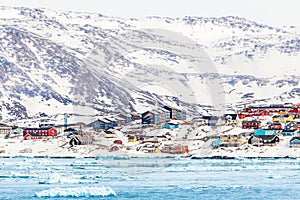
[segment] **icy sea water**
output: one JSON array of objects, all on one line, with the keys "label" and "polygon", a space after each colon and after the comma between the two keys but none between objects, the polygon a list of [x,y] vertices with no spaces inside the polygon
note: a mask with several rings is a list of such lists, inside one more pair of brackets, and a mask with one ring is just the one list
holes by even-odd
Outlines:
[{"label": "icy sea water", "polygon": [[151,158],[132,158],[128,159],[112,157],[95,159],[61,159],[39,158],[0,158],[0,199],[24,200],[29,199],[129,199],[138,200],[145,199],[149,200],[174,199],[273,199],[299,199],[300,193],[300,159],[203,159],[199,160],[167,158],[163,159]]}]

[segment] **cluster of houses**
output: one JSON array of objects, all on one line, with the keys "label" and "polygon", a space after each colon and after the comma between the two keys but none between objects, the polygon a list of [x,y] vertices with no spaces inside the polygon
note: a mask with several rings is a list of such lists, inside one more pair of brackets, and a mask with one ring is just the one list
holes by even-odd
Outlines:
[{"label": "cluster of houses", "polygon": [[288,115],[292,116],[294,118],[300,118],[300,104],[294,104],[289,103],[285,104],[274,104],[258,106],[252,106],[246,107],[240,111],[238,113],[239,119],[243,119],[248,117],[252,117],[257,116],[255,117],[271,116],[275,115],[279,116]]},{"label": "cluster of houses", "polygon": [[164,108],[158,108],[154,110],[150,111],[145,111],[147,112],[142,113],[141,118],[142,116],[142,124],[154,124],[156,125],[168,122],[171,120],[186,120],[186,112],[182,110],[173,107],[167,106],[162,107]]},{"label": "cluster of houses", "polygon": [[[272,104],[261,106],[249,106],[235,113],[228,113],[221,116],[209,116],[195,117],[191,120],[187,120],[186,111],[170,106],[165,106],[141,113],[122,113],[114,115],[103,116],[88,124],[81,123],[60,125],[50,124],[42,124],[38,127],[23,127],[9,126],[0,122],[0,134],[5,135],[6,138],[22,136],[24,140],[35,140],[56,138],[60,136],[66,136],[70,139],[69,143],[71,146],[92,144],[95,140],[93,136],[83,131],[88,129],[95,133],[108,139],[112,138],[113,144],[111,151],[118,150],[123,145],[123,141],[116,137],[116,131],[124,135],[127,139],[127,143],[140,143],[145,145],[138,149],[145,152],[156,152],[160,143],[171,139],[166,135],[149,136],[145,134],[144,130],[148,128],[152,130],[165,128],[166,129],[178,129],[181,125],[213,126],[225,126],[239,127],[246,130],[239,134],[233,134],[223,133],[212,137],[212,147],[216,148],[221,147],[237,147],[247,143],[254,146],[271,145],[275,145],[279,143],[282,137],[290,136],[290,147],[300,147],[300,104]],[[162,152],[175,153],[186,153],[188,150],[188,146],[180,144],[174,145],[167,144],[158,149]]]},{"label": "cluster of houses", "polygon": [[[117,138],[114,142],[115,146],[122,145],[123,145],[123,141],[119,141],[116,135],[116,131],[121,131],[128,139],[127,143],[136,143],[134,142],[156,144],[169,139],[165,136],[147,136],[144,134],[143,127],[147,128],[157,126],[157,128],[175,129],[179,128],[178,120],[182,121],[186,119],[186,112],[177,108],[169,106],[164,106],[160,108],[139,114],[140,113],[124,113],[113,115],[103,116],[88,124],[80,123],[72,124],[68,124],[66,119],[64,125],[57,125],[49,123],[42,123],[37,127],[17,127],[4,124],[0,124],[0,134],[4,134],[6,139],[16,137],[23,137],[24,140],[30,140],[53,139],[62,136],[67,136],[70,140],[69,142],[70,146],[92,144],[96,139],[82,130],[91,130],[94,134],[108,138]],[[177,146],[170,146],[164,150],[169,149],[172,153],[176,152],[181,153],[185,152],[187,148],[180,148]],[[117,149],[116,147],[112,149]]]},{"label": "cluster of houses", "polygon": [[[241,129],[250,129],[254,131],[250,134],[246,132],[238,135],[222,135],[215,139],[212,143],[212,147],[227,146],[239,146],[246,143],[256,146],[270,145],[272,146],[278,144],[280,141],[280,137],[291,136],[290,143],[290,147],[300,147],[300,138],[299,134],[300,128],[300,104],[270,104],[272,105],[258,106],[250,106],[245,108],[237,113],[240,120],[242,120],[241,125]],[[272,120],[266,120],[267,118]],[[263,122],[267,122],[264,125]]]},{"label": "cluster of houses", "polygon": [[41,123],[38,127],[28,127],[10,126],[6,124],[2,123],[0,123],[0,134],[5,136],[6,139],[16,137],[22,136],[24,140],[32,140],[47,139],[56,138],[60,135],[64,134],[75,133],[79,134],[79,130],[85,126],[84,123],[79,123],[64,125],[58,125]]},{"label": "cluster of houses", "polygon": [[150,111],[147,111],[141,114],[136,113],[124,114],[123,113],[118,115],[102,117],[87,125],[97,131],[102,130],[108,130],[108,129],[121,126],[128,125],[132,122],[137,120],[141,120],[141,124],[144,125],[163,125],[167,128],[176,128],[179,126],[173,121],[172,123],[172,120],[186,120],[186,112],[180,109],[169,106],[163,106],[165,107],[155,109]]}]

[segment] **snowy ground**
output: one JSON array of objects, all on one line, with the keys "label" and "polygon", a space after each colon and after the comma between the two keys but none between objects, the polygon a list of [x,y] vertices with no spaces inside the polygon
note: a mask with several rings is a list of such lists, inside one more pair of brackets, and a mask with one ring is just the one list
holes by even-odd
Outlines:
[{"label": "snowy ground", "polygon": [[[147,135],[163,135],[167,133],[171,136],[171,140],[163,141],[161,146],[172,143],[177,144],[188,145],[189,149],[189,154],[183,154],[177,155],[158,152],[159,153],[146,153],[141,151],[137,151],[137,148],[143,146],[137,142],[135,143],[128,143],[127,138],[120,132],[116,132],[117,138],[106,138],[99,135],[95,135],[95,140],[93,144],[89,145],[81,145],[71,147],[69,143],[70,139],[65,137],[60,137],[55,139],[41,140],[23,140],[22,136],[6,139],[2,136],[0,136],[0,157],[13,157],[17,156],[34,157],[74,157],[78,158],[83,157],[98,157],[107,156],[130,157],[167,157],[190,156],[197,158],[222,157],[300,157],[300,148],[289,148],[289,142],[292,136],[281,136],[279,144],[272,146],[262,146],[258,147],[247,144],[237,147],[226,147],[212,148],[212,139],[205,140],[204,138],[208,136],[215,136],[223,133],[236,134],[247,131],[238,127],[224,126],[213,129],[207,126],[197,126],[187,125],[175,130],[146,128]],[[117,139],[123,140],[123,144],[118,151],[109,152],[109,148],[113,146],[113,141]]]}]

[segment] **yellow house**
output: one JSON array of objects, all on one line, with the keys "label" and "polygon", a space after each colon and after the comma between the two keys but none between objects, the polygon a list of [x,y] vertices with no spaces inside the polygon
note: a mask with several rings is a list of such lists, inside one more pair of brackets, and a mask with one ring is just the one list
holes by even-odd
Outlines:
[{"label": "yellow house", "polygon": [[281,116],[277,115],[279,116],[273,116],[272,122],[273,121],[274,122],[283,123],[292,122],[293,120],[293,116],[291,115],[285,115]]},{"label": "yellow house", "polygon": [[286,109],[287,110],[282,109],[284,110],[279,110],[278,114],[280,115],[284,115],[288,114],[288,110]]},{"label": "yellow house", "polygon": [[244,144],[247,143],[247,139],[243,136],[239,134],[240,135],[224,135],[220,137],[220,144],[221,146],[236,147]]},{"label": "yellow house", "polygon": [[110,131],[105,131],[105,138],[115,138],[115,133],[114,133]]},{"label": "yellow house", "polygon": [[128,142],[137,142],[137,137],[135,136],[129,136],[128,138]]}]

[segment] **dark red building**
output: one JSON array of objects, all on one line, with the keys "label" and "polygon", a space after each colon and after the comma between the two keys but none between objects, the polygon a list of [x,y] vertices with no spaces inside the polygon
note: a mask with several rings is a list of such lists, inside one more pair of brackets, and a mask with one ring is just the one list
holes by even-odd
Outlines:
[{"label": "dark red building", "polygon": [[261,126],[261,122],[258,120],[245,120],[243,121],[242,122],[242,128],[245,129],[249,129],[254,128],[252,129],[257,129]]},{"label": "dark red building", "polygon": [[273,123],[269,125],[268,128],[272,130],[281,130],[282,128],[282,127],[281,123]]},{"label": "dark red building", "polygon": [[25,128],[23,131],[23,136],[25,140],[36,139],[40,139],[52,137],[57,137],[57,130],[55,128],[51,127],[47,127],[43,128]]}]

